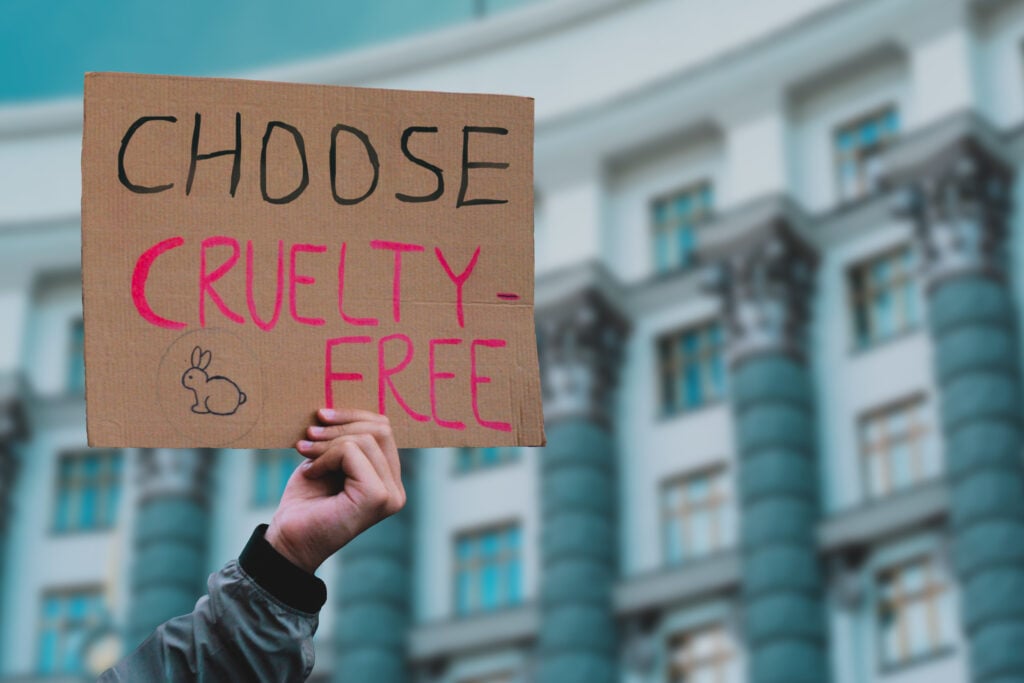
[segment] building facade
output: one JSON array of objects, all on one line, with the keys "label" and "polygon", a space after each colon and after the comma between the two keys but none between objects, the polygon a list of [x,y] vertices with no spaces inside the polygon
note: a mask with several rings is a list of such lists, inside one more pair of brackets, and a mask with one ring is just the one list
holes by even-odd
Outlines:
[{"label": "building facade", "polygon": [[[1024,681],[1024,488],[1019,319],[1024,311],[1019,168],[1024,160],[1024,2],[1017,0],[677,0],[548,0],[488,19],[333,58],[258,72],[260,78],[437,90],[504,92],[536,97],[536,307],[549,445],[542,449],[438,449],[404,454],[411,501],[406,510],[358,539],[321,570],[332,597],[322,614],[314,680],[439,683],[618,682],[888,683]],[[79,259],[80,102],[0,108],[0,680],[77,680],[133,645],[163,619],[191,608],[207,574],[235,556],[255,525],[268,519],[295,457],[279,452],[86,450]]]}]

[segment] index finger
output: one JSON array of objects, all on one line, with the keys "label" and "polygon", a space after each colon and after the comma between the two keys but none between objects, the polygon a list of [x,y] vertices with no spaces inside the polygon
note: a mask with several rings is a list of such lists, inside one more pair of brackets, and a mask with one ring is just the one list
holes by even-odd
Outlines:
[{"label": "index finger", "polygon": [[[379,440],[393,476],[401,487],[401,467],[399,459],[397,444],[390,426],[390,421],[386,416],[370,411],[353,408],[331,409],[324,408],[317,412],[323,424],[335,426],[352,425],[361,422],[371,422],[380,426],[380,430],[373,430],[374,434]],[[344,428],[340,431],[344,433]]]},{"label": "index finger", "polygon": [[387,422],[387,418],[380,414],[366,410],[354,408],[337,408],[335,409],[323,408],[318,411],[318,418],[325,424],[337,425],[360,421]]}]

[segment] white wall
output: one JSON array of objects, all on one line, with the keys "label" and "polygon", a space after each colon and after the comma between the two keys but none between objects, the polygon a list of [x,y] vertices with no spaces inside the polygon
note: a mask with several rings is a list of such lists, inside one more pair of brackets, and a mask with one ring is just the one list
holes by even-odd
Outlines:
[{"label": "white wall", "polygon": [[542,231],[537,233],[536,242],[535,271],[537,275],[555,271],[581,261],[600,259],[600,228],[603,203],[603,181],[598,168],[590,168],[580,176],[555,186],[543,187],[544,203],[542,210]]}]

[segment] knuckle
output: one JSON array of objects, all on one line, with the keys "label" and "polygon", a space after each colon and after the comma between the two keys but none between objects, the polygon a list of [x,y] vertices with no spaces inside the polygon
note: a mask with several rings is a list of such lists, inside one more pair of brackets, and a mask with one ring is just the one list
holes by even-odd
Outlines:
[{"label": "knuckle", "polygon": [[336,460],[340,461],[345,458],[352,457],[353,455],[352,450],[347,442],[343,441],[335,441],[332,451]]},{"label": "knuckle", "polygon": [[404,506],[404,498],[399,495],[393,495],[388,497],[388,500],[385,509],[386,514],[391,515],[395,514],[401,510]]},{"label": "knuckle", "polygon": [[389,499],[388,490],[381,484],[369,490],[367,494],[369,505],[375,510],[379,512],[386,512],[388,507]]}]

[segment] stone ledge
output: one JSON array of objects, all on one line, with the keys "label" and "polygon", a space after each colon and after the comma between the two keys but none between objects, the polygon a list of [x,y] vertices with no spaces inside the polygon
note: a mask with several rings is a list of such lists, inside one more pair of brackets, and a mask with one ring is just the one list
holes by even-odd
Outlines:
[{"label": "stone ledge", "polygon": [[668,605],[738,590],[740,583],[740,555],[738,550],[729,550],[710,557],[698,560],[676,567],[632,578],[616,586],[613,596],[614,609],[618,617],[643,612],[663,609]]},{"label": "stone ledge", "polygon": [[477,650],[504,644],[534,640],[540,625],[540,610],[535,603],[491,613],[469,616],[441,622],[429,622],[418,625],[412,629],[409,638],[409,657],[414,662],[449,656],[455,653]]},{"label": "stone ledge", "polygon": [[819,525],[818,534],[819,548],[826,553],[841,552],[865,547],[908,530],[945,519],[949,505],[949,493],[945,480],[935,480],[881,499],[866,501],[862,506],[841,512],[826,519]]}]

